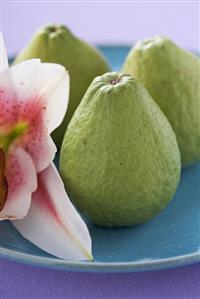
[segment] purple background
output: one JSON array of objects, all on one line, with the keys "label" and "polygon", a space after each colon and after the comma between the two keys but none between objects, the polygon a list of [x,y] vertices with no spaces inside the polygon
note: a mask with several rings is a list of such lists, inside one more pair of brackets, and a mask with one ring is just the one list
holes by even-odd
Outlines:
[{"label": "purple background", "polygon": [[[2,10],[1,29],[3,31],[9,55],[13,55],[26,44],[36,27],[49,22],[58,22],[67,24],[76,34],[88,41],[94,43],[131,44],[136,40],[156,34],[165,34],[181,45],[191,49],[198,50],[199,43],[198,36],[199,8],[197,3],[170,2],[160,3],[156,2],[136,3],[84,3],[80,1],[76,3],[49,3],[40,1],[40,3],[32,2],[3,1]],[[110,299],[127,298],[170,299],[200,299],[200,264],[171,270],[143,273],[121,274],[99,274],[67,273],[59,271],[41,269],[1,260],[0,265],[0,299],[42,298],[77,299],[81,298]]]},{"label": "purple background", "polygon": [[198,3],[192,2],[184,3],[180,1],[168,2],[149,2],[151,1],[132,3],[125,3],[125,1],[104,3],[94,3],[81,1],[74,3],[59,3],[39,1],[39,3],[12,1],[3,1],[2,10],[2,27],[6,42],[9,54],[13,55],[26,44],[35,30],[42,25],[51,22],[58,22],[67,24],[74,33],[88,41],[93,43],[132,44],[134,41],[157,34],[161,34],[169,36],[176,42],[185,47],[197,50],[198,46],[198,35],[199,10]]},{"label": "purple background", "polygon": [[97,274],[75,273],[68,273],[60,271],[43,269],[22,265],[13,262],[1,261],[0,266],[1,271],[0,278],[1,287],[0,298],[3,299],[62,299],[143,299],[200,299],[200,265],[189,266],[177,269],[142,273],[122,274]]}]

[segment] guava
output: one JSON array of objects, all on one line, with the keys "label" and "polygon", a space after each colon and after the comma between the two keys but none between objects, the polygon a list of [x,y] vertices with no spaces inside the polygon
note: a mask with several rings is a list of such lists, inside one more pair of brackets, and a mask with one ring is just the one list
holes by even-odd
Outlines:
[{"label": "guava", "polygon": [[139,42],[131,50],[126,59],[123,67],[123,71],[133,75],[137,80],[141,81],[148,90],[153,98],[167,117],[171,124],[176,135],[181,154],[182,166],[187,166],[200,159],[200,59],[195,55],[179,47],[167,38],[160,36],[156,36]]},{"label": "guava", "polygon": [[180,176],[180,154],[175,135],[169,122],[166,117],[152,98],[144,86],[130,75],[122,73],[111,72],[95,78],[88,89],[73,116],[66,131],[61,149],[60,164],[60,171],[68,193],[70,197],[77,207],[96,224],[106,226],[124,226],[141,223],[150,219],[166,207],[176,191]]},{"label": "guava", "polygon": [[[36,32],[27,46],[18,55],[14,63],[18,63],[31,58],[40,58],[42,62],[46,62],[57,63],[63,65],[69,73],[70,77],[70,95],[68,107],[65,117],[60,127],[55,130],[53,134],[53,138],[56,143],[57,147],[60,147],[67,126],[75,110],[79,104],[85,92],[93,79],[98,75],[104,74],[105,72],[109,71],[109,66],[101,54],[97,49],[85,42],[74,36],[66,26],[53,24],[43,27]],[[67,94],[66,96],[66,102],[67,100]]]}]

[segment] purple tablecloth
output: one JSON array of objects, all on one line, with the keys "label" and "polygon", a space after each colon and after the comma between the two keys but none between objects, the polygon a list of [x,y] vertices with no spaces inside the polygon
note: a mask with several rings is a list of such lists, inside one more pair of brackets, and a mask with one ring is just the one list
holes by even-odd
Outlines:
[{"label": "purple tablecloth", "polygon": [[0,299],[7,299],[67,299],[130,299],[180,299],[200,299],[200,264],[168,270],[141,273],[121,274],[66,273],[67,272],[37,268],[8,261],[2,259],[0,262]]}]

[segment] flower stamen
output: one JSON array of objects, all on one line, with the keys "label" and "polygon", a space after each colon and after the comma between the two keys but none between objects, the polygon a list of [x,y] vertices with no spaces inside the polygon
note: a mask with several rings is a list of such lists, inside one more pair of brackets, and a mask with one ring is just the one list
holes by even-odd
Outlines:
[{"label": "flower stamen", "polygon": [[19,138],[23,136],[26,132],[27,131],[29,126],[27,122],[21,121],[22,122],[18,122],[8,133],[0,134],[0,146],[5,150],[3,151],[7,152],[10,145]]},{"label": "flower stamen", "polygon": [[4,207],[7,198],[8,190],[8,185],[7,180],[5,176],[5,154],[2,148],[0,148],[0,213]]}]

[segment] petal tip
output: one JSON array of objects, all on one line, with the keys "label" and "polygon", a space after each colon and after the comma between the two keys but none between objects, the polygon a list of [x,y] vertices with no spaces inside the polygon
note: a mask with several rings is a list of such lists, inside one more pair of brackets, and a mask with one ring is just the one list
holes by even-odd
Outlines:
[{"label": "petal tip", "polygon": [[4,71],[4,70],[8,69],[9,65],[8,67],[8,59],[6,50],[5,46],[2,32],[0,30],[0,71]]},{"label": "petal tip", "polygon": [[83,248],[83,252],[82,250],[84,256],[83,260],[85,260],[92,261],[94,258],[91,252],[92,251],[85,248]]},{"label": "petal tip", "polygon": [[88,260],[93,261],[94,259],[93,255],[92,254],[88,252],[88,256],[87,254]]}]

